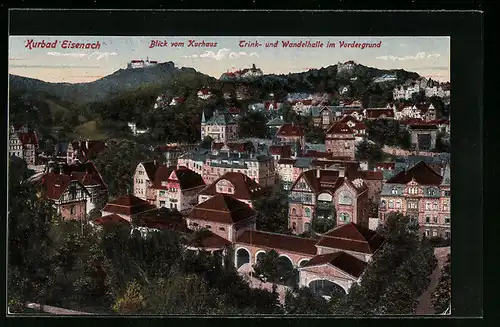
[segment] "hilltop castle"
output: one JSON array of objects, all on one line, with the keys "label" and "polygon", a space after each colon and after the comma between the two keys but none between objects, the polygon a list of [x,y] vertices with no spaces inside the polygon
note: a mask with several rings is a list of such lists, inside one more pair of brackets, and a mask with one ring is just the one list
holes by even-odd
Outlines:
[{"label": "hilltop castle", "polygon": [[127,65],[127,69],[141,68],[150,67],[154,66],[158,64],[158,61],[150,61],[148,57],[147,57],[145,61],[143,60],[134,60],[130,61]]}]

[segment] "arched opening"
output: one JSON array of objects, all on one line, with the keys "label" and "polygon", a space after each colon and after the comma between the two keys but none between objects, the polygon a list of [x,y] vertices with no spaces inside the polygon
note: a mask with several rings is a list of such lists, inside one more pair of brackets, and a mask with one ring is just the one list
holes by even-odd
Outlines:
[{"label": "arched opening", "polygon": [[304,259],[303,259],[299,261],[299,267],[304,267],[309,261],[310,260]]},{"label": "arched opening", "polygon": [[299,280],[298,270],[296,270],[292,261],[290,258],[282,254],[277,261],[277,266],[278,276],[280,276],[280,280],[279,283],[292,287],[296,286],[298,284]]},{"label": "arched opening", "polygon": [[347,294],[344,288],[340,286],[340,285],[328,280],[321,279],[319,280],[315,280],[309,283],[309,287],[313,293],[315,293],[322,296],[328,296],[328,297],[341,295],[345,295]]},{"label": "arched opening", "polygon": [[257,263],[265,258],[266,253],[264,252],[266,251],[259,251],[256,255],[256,259],[255,263]]},{"label": "arched opening", "polygon": [[243,265],[247,263],[250,263],[250,254],[248,250],[244,248],[241,248],[237,250],[236,255],[236,268],[238,269]]}]

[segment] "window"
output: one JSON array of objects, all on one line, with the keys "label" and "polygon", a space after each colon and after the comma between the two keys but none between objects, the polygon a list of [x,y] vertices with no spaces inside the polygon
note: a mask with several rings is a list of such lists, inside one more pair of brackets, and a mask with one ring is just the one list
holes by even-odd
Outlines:
[{"label": "window", "polygon": [[198,225],[198,223],[191,223],[192,226],[197,227]]},{"label": "window", "polygon": [[436,200],[433,204],[433,210],[438,210],[438,203]]},{"label": "window", "polygon": [[389,206],[387,206],[391,209],[395,208],[394,207],[394,200],[389,200]]},{"label": "window", "polygon": [[431,208],[431,202],[430,201],[426,201],[425,205],[425,209],[428,210],[432,209]]},{"label": "window", "polygon": [[305,217],[311,217],[311,209],[309,208],[305,208],[304,213]]},{"label": "window", "polygon": [[210,225],[206,225],[205,228],[210,229],[211,229],[211,226]]},{"label": "window", "polygon": [[401,200],[397,200],[396,203],[396,207],[397,209],[401,209],[402,207],[402,205]]},{"label": "window", "polygon": [[430,232],[427,228],[425,231],[425,236],[428,237],[430,236]]},{"label": "window", "polygon": [[444,202],[443,203],[443,211],[448,211],[449,209],[449,205],[447,201],[446,201]]},{"label": "window", "polygon": [[350,149],[350,144],[347,142],[345,142],[344,147],[346,149]]},{"label": "window", "polygon": [[292,228],[295,232],[296,228],[296,224],[294,221],[292,224]]},{"label": "window", "polygon": [[343,222],[348,223],[350,222],[350,215],[348,213],[342,212],[344,213],[340,213],[339,218],[339,220]]},{"label": "window", "polygon": [[165,191],[163,190],[162,189],[159,193],[160,196],[165,196]]},{"label": "window", "polygon": [[411,209],[417,209],[418,207],[418,206],[417,202],[410,201],[412,202],[408,202],[408,208]]},{"label": "window", "polygon": [[225,231],[225,228],[223,227],[219,227],[220,232],[221,231]]},{"label": "window", "polygon": [[434,196],[435,194],[435,190],[433,189],[429,189],[429,195],[430,195]]},{"label": "window", "polygon": [[435,237],[439,236],[438,235],[438,234],[437,230],[433,230],[432,232],[432,236]]},{"label": "window", "polygon": [[76,213],[76,208],[73,204],[70,208],[70,211],[71,215],[77,214]]},{"label": "window", "polygon": [[445,231],[445,238],[448,239],[450,238],[451,234],[451,233],[447,231],[446,233]]},{"label": "window", "polygon": [[304,229],[305,231],[309,231],[310,229],[310,223],[305,223],[304,225]]},{"label": "window", "polygon": [[444,191],[444,196],[449,197],[451,192],[449,191]]},{"label": "window", "polygon": [[425,218],[426,223],[430,223],[430,218],[431,217],[427,216]]},{"label": "window", "polygon": [[445,217],[445,224],[450,224],[451,220],[450,217]]},{"label": "window", "polygon": [[165,201],[160,201],[160,207],[165,207]]},{"label": "window", "polygon": [[294,207],[292,210],[292,215],[295,216],[297,215],[297,211]]},{"label": "window", "polygon": [[433,223],[438,223],[438,218],[439,217],[435,216],[433,218]]},{"label": "window", "polygon": [[396,195],[397,193],[398,195],[398,191],[397,188],[392,188],[392,189],[391,193]]},{"label": "window", "polygon": [[350,193],[346,191],[342,191],[339,198],[339,204],[344,205],[352,205],[353,202],[352,197]]}]

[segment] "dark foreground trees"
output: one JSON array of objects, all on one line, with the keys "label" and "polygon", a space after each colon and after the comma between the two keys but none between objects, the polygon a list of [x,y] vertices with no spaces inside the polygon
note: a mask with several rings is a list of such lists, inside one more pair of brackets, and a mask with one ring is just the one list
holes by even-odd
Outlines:
[{"label": "dark foreground trees", "polygon": [[436,313],[440,314],[444,312],[450,304],[451,298],[451,257],[449,254],[447,260],[442,270],[442,275],[438,284],[435,290],[432,295],[432,305]]}]

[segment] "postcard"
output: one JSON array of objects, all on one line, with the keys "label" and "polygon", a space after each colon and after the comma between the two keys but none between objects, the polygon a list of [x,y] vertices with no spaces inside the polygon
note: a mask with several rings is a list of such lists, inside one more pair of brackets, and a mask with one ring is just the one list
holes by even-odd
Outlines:
[{"label": "postcard", "polygon": [[445,315],[451,312],[450,37],[379,37],[139,36],[26,36],[9,37],[8,309],[10,314],[101,315],[356,315]]}]

